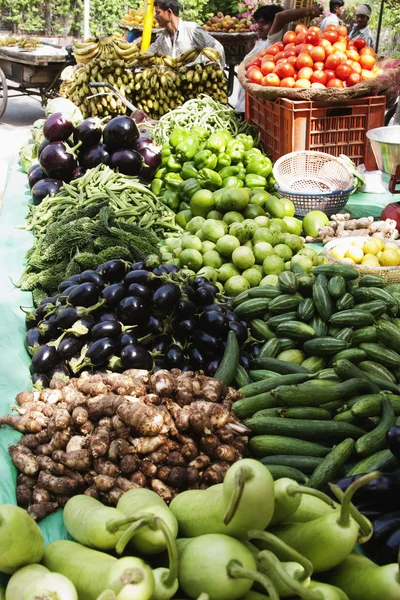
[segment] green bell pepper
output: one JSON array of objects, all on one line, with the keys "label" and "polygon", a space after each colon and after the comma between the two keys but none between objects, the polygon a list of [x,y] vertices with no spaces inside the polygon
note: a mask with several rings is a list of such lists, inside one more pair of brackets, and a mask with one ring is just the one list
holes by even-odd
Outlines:
[{"label": "green bell pepper", "polygon": [[166,166],[170,157],[172,156],[172,152],[170,147],[169,147],[161,151],[161,166]]},{"label": "green bell pepper", "polygon": [[161,201],[171,209],[171,210],[176,211],[178,210],[180,204],[180,200],[179,191],[174,191],[170,189],[166,189],[161,197]]},{"label": "green bell pepper", "polygon": [[154,176],[155,179],[164,179],[165,176],[168,171],[169,170],[165,167],[160,167],[156,172]]},{"label": "green bell pepper", "polygon": [[198,171],[195,167],[195,163],[192,161],[188,161],[183,164],[180,174],[183,179],[186,180],[193,178],[197,178],[198,176]]},{"label": "green bell pepper", "polygon": [[196,135],[191,135],[177,145],[176,149],[177,159],[184,163],[187,160],[191,160],[195,155],[198,151],[199,145],[199,140]]},{"label": "green bell pepper", "polygon": [[218,133],[224,136],[226,140],[227,144],[228,143],[233,139],[231,133],[226,129],[222,129],[224,130],[220,130],[216,133]]},{"label": "green bell pepper", "polygon": [[163,187],[164,183],[162,180],[163,179],[155,178],[151,183],[151,190],[154,194],[158,196],[160,193]]},{"label": "green bell pepper", "polygon": [[254,145],[254,141],[251,135],[247,135],[242,133],[236,136],[236,140],[241,142],[244,146],[246,151],[252,149]]},{"label": "green bell pepper", "polygon": [[180,200],[189,202],[191,198],[195,193],[201,189],[199,181],[195,178],[191,178],[184,181],[180,184],[179,188]]},{"label": "green bell pepper", "polygon": [[241,142],[234,139],[230,142],[229,141],[226,151],[228,155],[231,159],[232,163],[235,163],[240,162],[243,158],[245,154],[245,148],[242,142]]},{"label": "green bell pepper", "polygon": [[243,158],[244,163],[246,164],[254,157],[266,156],[257,148],[251,148],[250,150],[246,151],[246,152]]},{"label": "green bell pepper", "polygon": [[202,188],[208,189],[212,191],[219,189],[222,185],[222,179],[219,173],[207,168],[203,168],[203,169],[199,171],[199,182]]},{"label": "green bell pepper", "polygon": [[249,174],[245,176],[245,186],[251,189],[260,188],[265,189],[267,182],[266,178],[260,175],[254,174]]},{"label": "green bell pepper", "polygon": [[176,159],[175,155],[171,155],[168,159],[168,160],[166,164],[168,171],[173,171],[171,172],[179,173],[180,172],[182,168],[182,164]]},{"label": "green bell pepper", "polygon": [[172,191],[179,190],[180,185],[183,180],[180,174],[171,172],[167,173],[164,179],[165,184],[167,189],[174,190]]},{"label": "green bell pepper", "polygon": [[208,168],[214,170],[217,165],[217,161],[218,159],[216,155],[211,152],[208,148],[197,153],[194,159],[194,163],[197,169]]},{"label": "green bell pepper", "polygon": [[218,131],[218,132],[211,134],[206,143],[206,148],[218,154],[225,152],[228,143],[226,137],[222,131]]},{"label": "green bell pepper", "polygon": [[209,135],[210,134],[209,130],[200,126],[195,126],[190,129],[190,135],[194,135],[197,136],[200,141],[204,141]]},{"label": "green bell pepper", "polygon": [[240,170],[239,166],[233,165],[235,166],[230,166],[226,167],[219,171],[220,176],[223,180],[227,178],[227,177],[236,176],[239,174]]},{"label": "green bell pepper", "polygon": [[270,160],[266,156],[262,156],[258,157],[254,155],[247,163],[246,170],[247,174],[253,174],[260,175],[266,178],[272,171],[272,164]]},{"label": "green bell pepper", "polygon": [[193,216],[190,210],[191,209],[180,209],[175,218],[175,223],[184,229]]},{"label": "green bell pepper", "polygon": [[234,176],[231,176],[224,179],[223,179],[222,183],[222,187],[225,188],[242,188],[243,186],[243,181]]},{"label": "green bell pepper", "polygon": [[222,169],[231,165],[231,159],[226,152],[224,152],[217,155],[217,164],[215,170],[219,171]]},{"label": "green bell pepper", "polygon": [[179,205],[179,211],[190,210],[190,204],[188,202],[182,201]]},{"label": "green bell pepper", "polygon": [[169,145],[173,148],[177,148],[178,145],[190,136],[190,133],[184,129],[180,127],[175,127],[172,132],[169,138]]}]

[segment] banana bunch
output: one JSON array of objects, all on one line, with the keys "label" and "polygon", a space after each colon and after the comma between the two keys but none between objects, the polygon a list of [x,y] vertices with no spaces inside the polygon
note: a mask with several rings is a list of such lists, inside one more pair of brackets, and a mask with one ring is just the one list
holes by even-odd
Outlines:
[{"label": "banana bunch", "polygon": [[176,70],[171,69],[166,66],[159,66],[155,67],[149,67],[142,69],[137,69],[134,74],[133,103],[152,118],[157,119],[168,112],[182,105],[184,100],[180,90],[180,78]]},{"label": "banana bunch", "polygon": [[228,100],[227,93],[227,79],[223,70],[218,63],[198,63],[183,67],[179,70],[179,74],[181,83],[181,90],[185,100],[197,97],[203,93],[222,103],[227,104]]},{"label": "banana bunch", "polygon": [[38,38],[28,37],[22,37],[17,40],[17,45],[19,49],[24,50],[34,50],[42,45]]},{"label": "banana bunch", "polygon": [[[145,12],[143,7],[137,10],[129,9],[127,13],[123,16],[120,22],[121,26],[134,27],[139,27],[137,28],[143,27],[144,19]],[[153,22],[152,24],[153,28],[157,28],[158,24],[157,20],[153,16]]]},{"label": "banana bunch", "polygon": [[17,42],[17,40],[15,37],[7,35],[8,36],[2,37],[0,39],[0,46],[5,46],[7,47],[16,46]]},{"label": "banana bunch", "polygon": [[125,62],[120,59],[114,59],[109,66],[103,67],[101,59],[96,59],[87,64],[78,65],[71,78],[63,81],[60,87],[60,95],[70,100],[79,107],[84,117],[93,116],[103,117],[108,115],[113,116],[126,114],[127,109],[121,100],[117,97],[107,87],[91,87],[90,82],[109,83],[124,97],[131,99],[134,86],[134,77],[132,72],[124,67]]},{"label": "banana bunch", "polygon": [[179,60],[167,55],[157,54],[149,52],[145,53],[141,53],[138,55],[136,63],[138,67],[147,68],[155,66],[164,66],[173,69],[179,68]]},{"label": "banana bunch", "polygon": [[94,60],[100,60],[102,68],[108,68],[115,59],[120,59],[128,63],[134,62],[140,53],[139,46],[135,43],[130,43],[123,39],[120,35],[115,34],[98,38],[89,38],[84,41],[74,41],[73,50],[77,63],[87,64]]},{"label": "banana bunch", "polygon": [[199,56],[201,51],[196,49],[191,49],[179,55],[176,60],[177,66],[177,68],[181,68],[180,67],[188,64],[195,61]]}]

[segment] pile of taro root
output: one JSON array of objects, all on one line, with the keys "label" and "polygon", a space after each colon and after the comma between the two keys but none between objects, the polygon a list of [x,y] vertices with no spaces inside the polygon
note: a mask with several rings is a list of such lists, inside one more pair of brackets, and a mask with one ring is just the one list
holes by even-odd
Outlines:
[{"label": "pile of taro root", "polygon": [[85,372],[78,378],[53,377],[49,388],[38,391],[24,391],[17,396],[15,409],[20,415],[8,415],[0,418],[0,423],[11,426],[24,434],[18,444],[9,447],[11,458],[19,473],[17,480],[17,502],[37,520],[64,506],[68,499],[75,494],[84,493],[94,497],[109,505],[115,505],[123,492],[136,487],[147,487],[156,491],[168,504],[177,493],[187,489],[204,489],[223,480],[224,474],[232,463],[248,454],[247,447],[249,430],[236,419],[231,411],[231,404],[241,396],[237,391],[201,373],[161,370],[153,374],[143,370],[130,369],[120,374],[111,372],[91,374]]}]

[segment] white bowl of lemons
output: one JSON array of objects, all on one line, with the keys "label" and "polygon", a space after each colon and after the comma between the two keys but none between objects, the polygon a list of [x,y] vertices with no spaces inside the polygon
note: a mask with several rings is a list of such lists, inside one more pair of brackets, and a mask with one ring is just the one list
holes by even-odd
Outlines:
[{"label": "white bowl of lemons", "polygon": [[337,238],[327,243],[324,247],[323,254],[328,262],[337,264],[350,265],[360,271],[360,276],[368,274],[373,274],[381,276],[387,281],[393,283],[400,282],[400,240],[384,240],[378,237],[358,236],[353,237]]}]

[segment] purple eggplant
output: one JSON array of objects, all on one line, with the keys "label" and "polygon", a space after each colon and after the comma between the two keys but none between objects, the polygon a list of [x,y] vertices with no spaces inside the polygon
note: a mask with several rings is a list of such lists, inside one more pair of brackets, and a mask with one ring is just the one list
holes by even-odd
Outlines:
[{"label": "purple eggplant", "polygon": [[35,164],[30,170],[28,173],[28,183],[30,188],[31,188],[39,181],[46,178],[47,176],[46,174],[40,166],[41,165]]},{"label": "purple eggplant", "polygon": [[74,171],[77,166],[77,160],[72,150],[63,142],[50,142],[42,152],[38,163],[48,176],[65,181],[70,181]]},{"label": "purple eggplant", "polygon": [[400,425],[396,425],[391,427],[387,433],[386,437],[389,448],[392,453],[396,458],[400,458]]},{"label": "purple eggplant", "polygon": [[139,175],[141,173],[142,169],[144,163],[143,158],[140,153],[135,150],[127,149],[120,149],[122,150],[117,150],[111,155],[110,162],[110,166],[114,169],[118,169],[119,172],[126,175],[133,176]]},{"label": "purple eggplant", "polygon": [[51,178],[44,178],[35,183],[31,191],[34,205],[37,205],[41,203],[43,199],[47,196],[53,196],[59,191],[62,186],[63,182],[57,179]]},{"label": "purple eggplant", "polygon": [[139,345],[128,344],[121,349],[120,356],[122,364],[125,369],[132,369],[130,368],[139,369],[152,370],[153,366],[153,360],[149,352],[145,349]]},{"label": "purple eggplant", "polygon": [[126,295],[126,287],[124,283],[115,283],[104,287],[101,293],[101,297],[105,302],[105,306],[110,309],[115,308],[119,303]]},{"label": "purple eggplant", "polygon": [[120,282],[124,278],[127,271],[127,266],[125,262],[119,259],[114,259],[104,263],[101,273],[105,281],[109,283],[116,282]]},{"label": "purple eggplant", "polygon": [[153,305],[155,310],[163,312],[171,311],[175,307],[179,301],[181,297],[181,291],[178,285],[171,283],[166,283],[158,288],[155,292],[153,296]]},{"label": "purple eggplant", "polygon": [[50,142],[44,139],[39,146],[38,149],[37,153],[38,159],[40,158],[41,154],[45,147],[47,147]]},{"label": "purple eggplant", "polygon": [[80,153],[79,158],[79,162],[82,167],[86,169],[90,169],[95,167],[100,164],[104,164],[108,165],[110,162],[110,156],[105,145],[101,143],[92,146]]},{"label": "purple eggplant", "polygon": [[94,283],[99,289],[103,289],[104,285],[104,280],[102,276],[93,270],[88,269],[88,270],[83,271],[80,275],[80,282],[84,283],[87,282]]},{"label": "purple eggplant", "polygon": [[80,353],[83,343],[80,339],[73,336],[67,336],[62,339],[58,347],[58,353],[60,357],[64,360],[66,360],[78,355]]},{"label": "purple eggplant", "polygon": [[93,366],[98,366],[106,363],[113,354],[114,350],[114,340],[106,337],[99,339],[95,340],[89,347],[87,351],[86,355],[90,360]]},{"label": "purple eggplant", "polygon": [[43,134],[46,140],[50,142],[59,141],[64,141],[68,139],[72,134],[74,130],[74,126],[71,122],[66,119],[62,113],[58,112],[49,116],[46,120],[44,124],[43,130]]},{"label": "purple eggplant", "polygon": [[71,180],[75,180],[81,177],[85,174],[86,170],[86,169],[81,166],[79,166],[75,168],[72,174],[72,176]]},{"label": "purple eggplant", "polygon": [[68,296],[68,302],[72,305],[78,307],[84,307],[88,308],[96,304],[99,300],[99,290],[95,284],[89,282],[85,282],[80,284],[73,289]]},{"label": "purple eggplant", "polygon": [[106,125],[103,131],[103,142],[111,152],[122,149],[133,149],[139,137],[139,131],[134,120],[127,116],[117,116],[109,121]]},{"label": "purple eggplant", "polygon": [[117,309],[117,313],[120,321],[125,325],[137,325],[143,322],[149,315],[149,306],[147,302],[141,298],[133,296],[128,296],[120,302]]},{"label": "purple eggplant", "polygon": [[155,173],[159,167],[161,163],[161,149],[153,144],[150,138],[143,136],[141,136],[137,142],[134,149],[141,155],[144,161],[140,173],[141,176],[146,179],[152,179]]},{"label": "purple eggplant", "polygon": [[115,340],[119,338],[122,332],[122,328],[121,324],[117,321],[104,321],[94,325],[91,331],[93,340],[100,339],[106,337]]},{"label": "purple eggplant", "polygon": [[59,357],[57,351],[54,346],[42,345],[37,351],[32,358],[31,369],[32,373],[39,372],[44,373],[48,373],[51,369],[55,367],[59,361]]},{"label": "purple eggplant", "polygon": [[73,133],[73,139],[75,144],[82,142],[81,148],[90,148],[90,147],[100,143],[102,136],[102,127],[100,119],[97,117],[90,117],[83,120],[75,129]]}]

